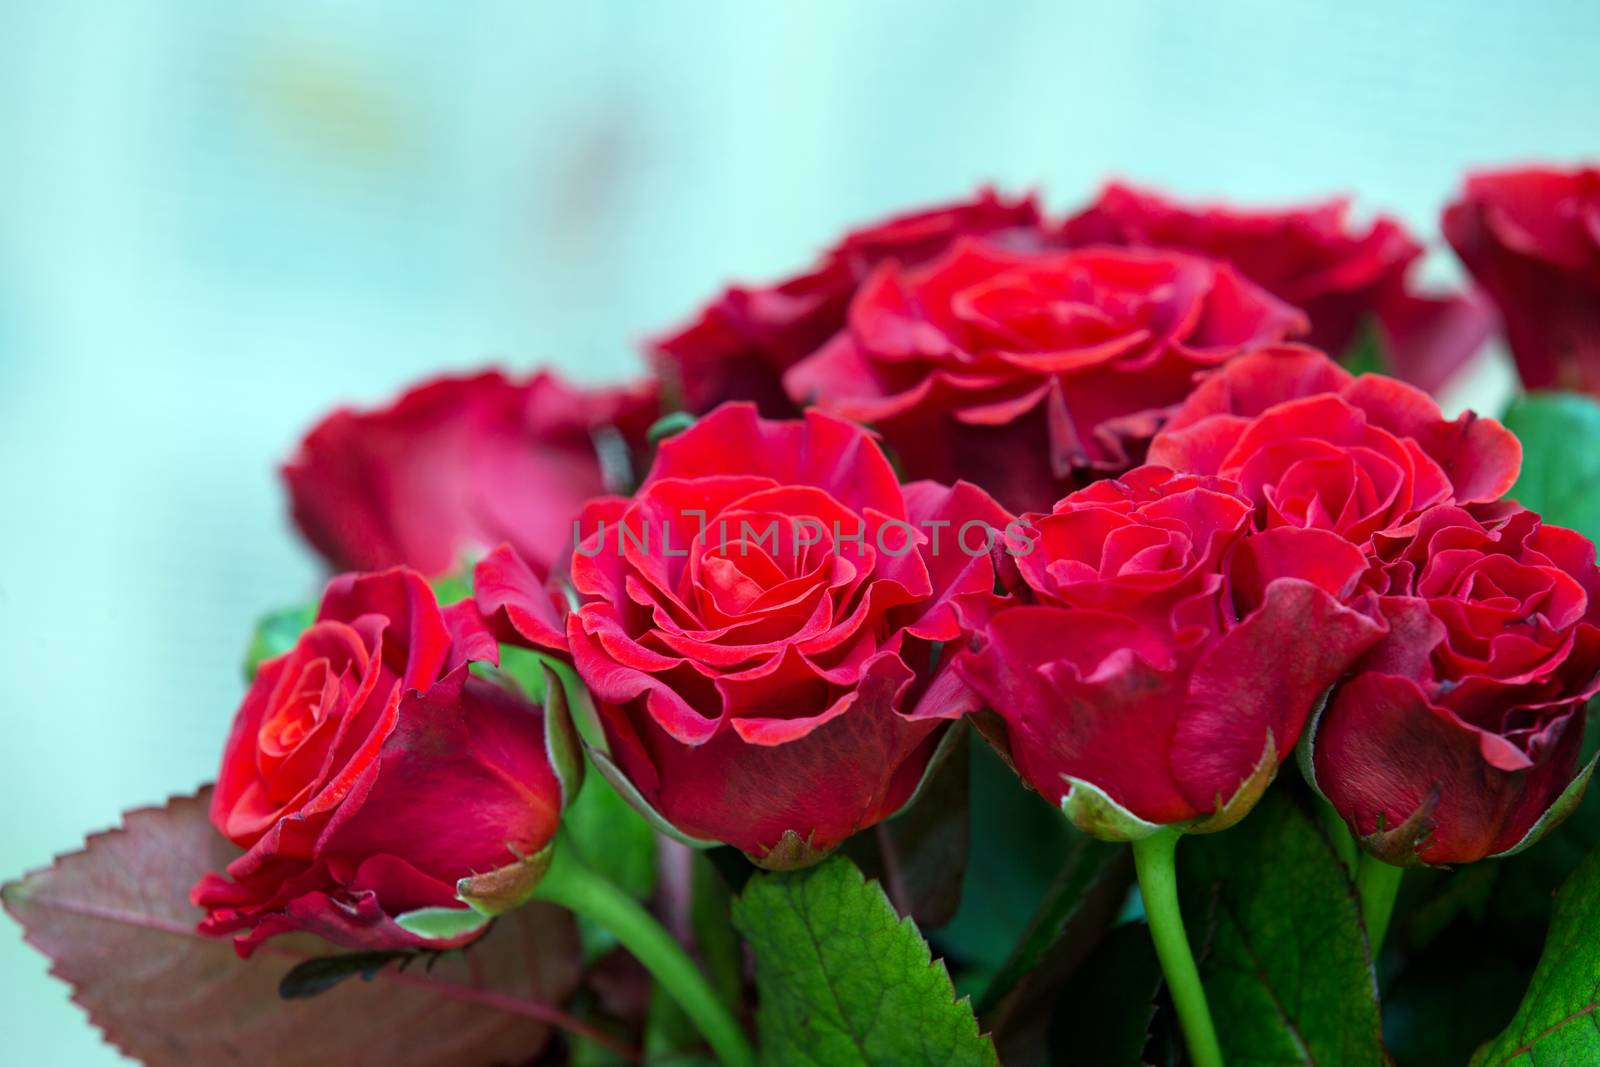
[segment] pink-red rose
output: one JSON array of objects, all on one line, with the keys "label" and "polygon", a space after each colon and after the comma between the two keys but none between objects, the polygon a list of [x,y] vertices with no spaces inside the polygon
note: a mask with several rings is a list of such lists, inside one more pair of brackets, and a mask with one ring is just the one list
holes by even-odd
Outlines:
[{"label": "pink-red rose", "polygon": [[377,574],[340,576],[329,583],[315,621],[285,655],[263,663],[235,718],[214,792],[211,819],[224,835],[247,851],[221,874],[210,874],[193,889],[193,900],[207,911],[203,932],[234,935],[242,956],[275,934],[301,929],[345,946],[367,950],[450,947],[476,937],[478,929],[448,937],[423,936],[406,927],[406,914],[432,908],[467,909],[458,893],[461,880],[501,871],[503,884],[551,841],[559,819],[562,790],[546,754],[543,712],[508,688],[468,672],[469,661],[495,663],[498,649],[470,602],[441,610],[420,573],[398,568]]},{"label": "pink-red rose", "polygon": [[686,837],[730,843],[771,867],[807,863],[904,806],[923,774],[946,726],[932,712],[956,714],[971,707],[970,695],[946,669],[960,636],[991,609],[996,579],[991,550],[1008,517],[973,485],[902,484],[872,437],[857,426],[813,411],[802,421],[766,422],[751,405],[725,405],[661,446],[651,473],[634,498],[596,501],[586,512],[571,569],[577,604],[566,623],[574,664],[596,700],[611,761],[648,806]]},{"label": "pink-red rose", "polygon": [[1217,830],[1243,817],[1293,747],[1318,698],[1379,635],[1380,626],[1341,602],[1354,591],[1366,563],[1361,551],[1330,531],[1296,528],[1254,529],[1252,502],[1229,480],[1145,466],[1074,492],[1047,514],[1026,516],[1032,550],[1016,555],[1023,582],[1022,604],[1003,609],[978,630],[973,649],[959,661],[959,670],[1003,722],[1003,746],[1022,778],[1091,834],[1116,839],[1141,837],[1164,825]]},{"label": "pink-red rose", "polygon": [[1182,203],[1114,181],[1105,186],[1094,203],[1064,223],[1061,233],[1074,246],[1107,244],[1187,250],[1230,262],[1245,276],[1308,314],[1312,328],[1306,343],[1336,354],[1345,353],[1359,338],[1363,326],[1377,329],[1394,374],[1429,392],[1437,390],[1478,350],[1493,325],[1482,303],[1463,294],[1425,295],[1417,292],[1408,278],[1425,250],[1396,220],[1381,215],[1364,228],[1351,225],[1348,200],[1334,199],[1283,209],[1241,209],[1222,205]]},{"label": "pink-red rose", "polygon": [[1376,613],[1388,622],[1388,633],[1355,667],[1355,677],[1340,686],[1318,723],[1312,745],[1315,782],[1372,851],[1391,863],[1458,864],[1513,850],[1566,813],[1559,799],[1574,780],[1584,728],[1584,705],[1600,686],[1600,579],[1592,543],[1570,530],[1542,524],[1537,515],[1510,504],[1487,510],[1482,520],[1462,508],[1440,507],[1423,514],[1413,536],[1386,545],[1374,568]]},{"label": "pink-red rose", "polygon": [[1259,526],[1327,529],[1363,546],[1378,535],[1405,535],[1425,509],[1439,505],[1488,503],[1497,500],[1514,484],[1522,461],[1519,441],[1499,423],[1468,413],[1449,421],[1421,390],[1377,374],[1353,377],[1319,352],[1293,347],[1259,352],[1237,360],[1203,382],[1175,412],[1150,447],[1150,461],[1178,469],[1236,479],[1257,507]]},{"label": "pink-red rose", "polygon": [[1497,304],[1523,383],[1530,388],[1564,388],[1600,393],[1600,167],[1568,169],[1534,168],[1469,175],[1463,194],[1443,213],[1443,231],[1466,267]]},{"label": "pink-red rose", "polygon": [[450,572],[469,554],[509,541],[530,565],[546,571],[569,544],[572,520],[588,498],[615,489],[626,477],[630,445],[641,442],[656,412],[656,398],[645,388],[578,390],[545,371],[520,380],[492,371],[471,376],[438,378],[412,388],[385,409],[363,412],[340,408],[310,432],[283,470],[295,520],[309,542],[336,568],[367,571],[405,564],[431,576]]},{"label": "pink-red rose", "polygon": [[915,269],[887,262],[863,285],[850,306],[847,328],[788,372],[784,379],[792,398],[877,427],[909,477],[974,481],[1014,510],[1041,510],[1081,482],[1137,464],[1167,408],[1185,398],[1199,373],[1216,367],[1244,351],[1300,333],[1305,317],[1218,262],[1178,252],[1093,249],[1070,252],[1015,251],[966,238],[935,262]]},{"label": "pink-red rose", "polygon": [[669,395],[678,398],[690,412],[703,413],[728,400],[754,401],[764,415],[780,417],[797,413],[781,386],[783,373],[843,327],[851,298],[873,270],[889,259],[910,267],[936,257],[961,236],[989,236],[1004,244],[1037,245],[1046,239],[1033,197],[1005,198],[986,188],[971,199],[905,214],[849,233],[809,270],[770,286],[731,286],[706,307],[694,322],[652,343],[652,356]]}]

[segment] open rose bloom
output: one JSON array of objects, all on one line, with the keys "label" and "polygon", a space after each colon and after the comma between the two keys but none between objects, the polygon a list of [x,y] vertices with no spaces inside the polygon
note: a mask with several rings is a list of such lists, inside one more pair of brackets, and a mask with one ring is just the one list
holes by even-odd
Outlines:
[{"label": "open rose bloom", "polygon": [[1388,624],[1387,636],[1358,662],[1321,717],[1312,747],[1314,781],[1372,850],[1394,863],[1459,864],[1518,850],[1571,809],[1588,776],[1577,776],[1586,702],[1600,687],[1600,579],[1592,543],[1572,531],[1542,524],[1537,515],[1514,507],[1478,518],[1465,508],[1436,508],[1426,513],[1409,536],[1385,541],[1373,570],[1375,613]]},{"label": "open rose bloom", "polygon": [[1227,262],[1251,280],[1306,313],[1312,326],[1306,342],[1339,357],[1361,341],[1363,330],[1376,332],[1386,360],[1398,377],[1431,392],[1451,380],[1475,354],[1491,330],[1492,318],[1480,301],[1465,293],[1420,293],[1410,279],[1425,250],[1396,220],[1381,215],[1363,227],[1352,223],[1349,200],[1340,198],[1284,209],[1252,209],[1213,204],[1186,204],[1117,181],[1104,186],[1095,202],[1063,223],[1062,236],[1074,246],[1107,244],[1192,251]]},{"label": "open rose bloom", "polygon": [[971,709],[971,697],[946,667],[961,636],[993,609],[995,580],[990,548],[1008,516],[973,485],[901,484],[876,442],[860,428],[817,412],[792,422],[766,422],[749,405],[727,405],[663,444],[650,474],[634,498],[597,501],[584,514],[571,577],[578,601],[566,628],[575,666],[597,701],[611,764],[652,813],[685,838],[732,844],[769,867],[814,862],[852,834],[895,813],[914,794],[948,726],[925,709]]},{"label": "open rose bloom", "polygon": [[[212,820],[224,836],[247,851],[222,874],[208,875],[193,891],[194,902],[209,912],[203,927],[212,934],[234,933],[242,955],[276,933],[314,932],[338,945],[369,950],[451,947],[481,935],[487,916],[521,901],[517,894],[538,879],[538,857],[554,837],[562,805],[563,789],[546,751],[544,712],[507,686],[469,672],[472,661],[494,663],[498,652],[470,602],[442,610],[417,572],[397,569],[367,576],[338,578],[327,588],[316,620],[288,653],[263,664],[235,720],[212,802]],[[436,937],[407,920],[432,909],[455,909],[465,920],[458,933]]]},{"label": "open rose bloom", "polygon": [[1573,169],[1533,168],[1480,173],[1469,176],[1460,197],[1443,213],[1443,231],[1464,265],[1496,302],[1521,379],[1528,388],[1561,388],[1600,393],[1600,166]]},{"label": "open rose bloom", "polygon": [[338,410],[328,416],[307,435],[282,471],[296,522],[310,543],[336,568],[375,570],[402,564],[434,576],[460,568],[464,558],[510,542],[528,564],[546,572],[568,546],[571,521],[586,500],[626,483],[631,449],[638,447],[657,407],[652,387],[595,390],[578,390],[545,371],[520,380],[491,370],[476,375],[440,378],[413,387],[388,407],[373,411]]},{"label": "open rose bloom", "polygon": [[1005,198],[985,188],[968,200],[904,214],[848,233],[810,269],[770,286],[731,286],[710,303],[693,322],[652,342],[652,358],[669,394],[679,395],[689,412],[706,413],[725,401],[752,401],[768,416],[790,416],[799,412],[784,390],[782,375],[844,327],[852,298],[875,270],[887,261],[912,267],[936,258],[962,237],[984,237],[1002,246],[1038,247],[1050,239],[1032,197]]},{"label": "open rose bloom", "polygon": [[1041,510],[1075,485],[1136,466],[1168,407],[1183,399],[1199,375],[1246,350],[1304,332],[1305,315],[1253,285],[1224,263],[1182,253],[1094,249],[1078,251],[1014,251],[969,238],[932,264],[910,270],[888,263],[870,278],[853,300],[846,328],[784,376],[792,398],[877,427],[911,477],[973,480],[1016,510]]},{"label": "open rose bloom", "polygon": [[[1527,166],[1471,175],[1441,224],[1470,277],[1440,291],[1421,288],[1428,237],[1339,196],[1287,208],[1185,201],[1115,181],[1070,209],[990,189],[851,229],[796,274],[718,291],[689,318],[643,342],[640,380],[577,387],[547,370],[436,376],[371,409],[334,409],[305,434],[282,469],[292,524],[336,575],[315,603],[283,604],[256,629],[243,699],[213,709],[227,735],[214,785],[148,811],[4,891],[4,902],[114,1042],[160,1067],[208,1063],[487,1067],[510,1063],[922,1064],[1317,1063],[1361,1067],[1600,1063],[1593,926],[1600,911],[1600,807],[1582,801],[1597,760],[1588,712],[1600,689],[1600,402],[1534,392],[1477,414],[1432,395],[1461,381],[1498,321],[1526,387],[1600,391],[1600,171]],[[1520,968],[1532,983],[1523,1006],[1471,1000]]]},{"label": "open rose bloom", "polygon": [[1025,584],[1018,606],[999,611],[977,635],[976,652],[963,659],[960,671],[1004,722],[1004,748],[1024,779],[1089,833],[1114,839],[1135,839],[1171,823],[1195,829],[1224,829],[1244,816],[1291,751],[1320,696],[1381,633],[1379,624],[1341,603],[1355,589],[1366,563],[1361,551],[1334,533],[1313,529],[1254,530],[1252,504],[1234,481],[1143,466],[1118,479],[1103,481],[1062,499],[1050,514],[1025,517],[1035,540],[1017,561]]}]

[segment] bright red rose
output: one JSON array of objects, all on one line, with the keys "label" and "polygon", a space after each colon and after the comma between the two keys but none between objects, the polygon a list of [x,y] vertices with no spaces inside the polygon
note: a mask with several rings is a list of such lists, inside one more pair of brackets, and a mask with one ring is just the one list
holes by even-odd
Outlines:
[{"label": "bright red rose", "polygon": [[770,286],[728,288],[692,324],[651,343],[653,360],[671,395],[676,393],[690,412],[703,413],[728,400],[753,400],[765,415],[782,418],[796,413],[782,386],[782,373],[844,327],[848,305],[856,290],[880,264],[891,259],[910,267],[937,257],[960,236],[989,236],[1004,244],[1038,245],[1045,239],[1034,198],[1005,199],[986,187],[972,199],[902,215],[848,234],[807,271]]},{"label": "bright red rose", "polygon": [[975,486],[902,485],[873,438],[858,426],[812,411],[803,421],[763,421],[750,404],[725,405],[661,446],[651,473],[633,499],[596,501],[586,512],[571,572],[578,602],[566,625],[576,668],[594,695],[609,751],[598,761],[672,828],[688,838],[730,843],[770,867],[811,863],[854,833],[897,812],[922,778],[946,725],[926,713],[970,710],[970,695],[945,668],[964,629],[982,619],[996,598],[991,546],[1009,517]]},{"label": "bright red rose", "polygon": [[909,477],[973,480],[1015,510],[1041,510],[1079,482],[1136,465],[1166,410],[1190,392],[1196,376],[1255,346],[1275,342],[1305,329],[1304,316],[1243,279],[1225,264],[1181,253],[1099,249],[1071,252],[1019,252],[965,239],[936,262],[916,269],[886,263],[863,286],[850,307],[849,327],[784,377],[791,397],[879,428]]},{"label": "bright red rose", "polygon": [[1570,170],[1539,168],[1469,175],[1463,195],[1444,212],[1443,232],[1467,268],[1496,302],[1524,385],[1530,388],[1568,388],[1600,394],[1600,168],[1587,167]]},{"label": "bright red rose", "polygon": [[1067,496],[1050,514],[1025,516],[1031,549],[1017,556],[1026,603],[997,612],[981,629],[957,668],[1003,722],[1003,746],[1021,777],[1091,834],[1116,840],[1143,837],[1168,824],[1195,830],[1221,829],[1245,815],[1294,746],[1316,701],[1381,632],[1380,625],[1341,603],[1354,590],[1366,564],[1362,552],[1335,534],[1315,529],[1254,530],[1252,503],[1233,482],[1146,466]]},{"label": "bright red rose", "polygon": [[425,580],[415,571],[396,569],[376,574],[339,576],[328,585],[316,620],[291,651],[262,665],[235,719],[214,793],[211,819],[223,834],[247,851],[223,875],[207,875],[191,895],[209,913],[200,929],[209,934],[233,934],[241,956],[275,934],[301,929],[358,949],[442,948],[470,941],[482,927],[448,938],[427,938],[407,929],[405,915],[427,908],[494,910],[522,882],[530,889],[538,869],[522,860],[536,855],[553,839],[563,792],[546,754],[543,712],[506,687],[468,672],[469,661],[495,663],[499,650],[468,603],[440,610]]},{"label": "bright red rose", "polygon": [[431,576],[446,573],[461,563],[463,555],[509,541],[529,564],[545,571],[569,545],[572,521],[587,498],[617,489],[626,479],[629,444],[641,442],[656,413],[656,400],[642,386],[590,391],[575,389],[546,371],[518,381],[494,370],[468,377],[440,378],[412,388],[386,409],[367,412],[338,409],[309,433],[283,471],[295,520],[309,542],[338,569],[370,570],[405,564]]},{"label": "bright red rose", "polygon": [[1063,236],[1074,246],[1105,244],[1185,250],[1228,261],[1247,277],[1310,316],[1308,344],[1341,355],[1355,343],[1364,324],[1377,328],[1395,374],[1428,392],[1436,391],[1481,347],[1493,324],[1483,303],[1464,294],[1420,295],[1407,280],[1425,250],[1396,220],[1381,215],[1365,228],[1351,226],[1348,200],[1332,199],[1292,208],[1244,210],[1222,205],[1181,203],[1115,181],[1105,186],[1094,203],[1062,225]]},{"label": "bright red rose", "polygon": [[1353,377],[1319,352],[1301,347],[1258,352],[1237,360],[1209,378],[1177,409],[1149,448],[1150,461],[1178,469],[1235,478],[1258,507],[1258,523],[1267,527],[1294,526],[1332,530],[1361,545],[1378,535],[1404,535],[1425,508],[1449,504],[1475,504],[1496,501],[1514,484],[1522,461],[1519,441],[1497,422],[1468,413],[1449,421],[1422,391],[1378,374]]},{"label": "bright red rose", "polygon": [[1461,864],[1518,849],[1566,815],[1583,783],[1572,789],[1583,735],[1585,703],[1600,687],[1600,581],[1593,544],[1571,530],[1542,524],[1538,516],[1517,507],[1503,509],[1486,523],[1461,508],[1443,507],[1423,514],[1414,537],[1390,544],[1376,566],[1378,610],[1390,631],[1355,667],[1355,677],[1341,684],[1316,726],[1311,747],[1315,782],[1371,851],[1390,863]]}]

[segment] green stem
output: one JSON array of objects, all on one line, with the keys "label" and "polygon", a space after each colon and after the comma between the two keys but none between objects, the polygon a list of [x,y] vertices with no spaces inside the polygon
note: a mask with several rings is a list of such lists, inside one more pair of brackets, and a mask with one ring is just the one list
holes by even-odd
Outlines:
[{"label": "green stem", "polygon": [[679,1004],[726,1067],[755,1067],[755,1055],[745,1034],[684,950],[638,902],[582,862],[569,841],[558,838],[549,867],[534,892],[534,898],[556,904],[586,917],[609,930]]},{"label": "green stem", "polygon": [[1181,833],[1171,828],[1164,828],[1152,836],[1133,842],[1133,855],[1148,924],[1174,1006],[1184,1033],[1193,1067],[1223,1067],[1223,1059],[1204,991],[1186,933],[1178,899],[1174,853]]},{"label": "green stem", "polygon": [[1317,804],[1330,844],[1336,855],[1345,867],[1347,874],[1353,878],[1357,870],[1360,853],[1359,847],[1342,817],[1329,801],[1320,798]]},{"label": "green stem", "polygon": [[1375,961],[1381,951],[1405,868],[1389,865],[1369,854],[1362,854],[1358,863],[1355,880],[1363,917],[1367,928],[1371,955]]}]

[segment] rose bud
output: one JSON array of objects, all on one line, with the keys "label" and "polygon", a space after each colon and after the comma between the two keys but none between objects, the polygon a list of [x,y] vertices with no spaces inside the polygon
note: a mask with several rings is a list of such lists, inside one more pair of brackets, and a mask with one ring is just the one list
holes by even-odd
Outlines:
[{"label": "rose bud", "polygon": [[1469,175],[1463,195],[1443,212],[1443,232],[1467,269],[1498,306],[1523,384],[1530,389],[1561,388],[1600,393],[1600,167],[1570,169],[1534,168]]},{"label": "rose bud", "polygon": [[1447,421],[1433,400],[1416,388],[1376,373],[1353,377],[1314,349],[1290,347],[1248,354],[1211,375],[1175,411],[1149,449],[1150,462],[1237,480],[1257,507],[1260,526],[1328,529],[1364,546],[1376,536],[1403,536],[1425,508],[1448,504],[1480,504],[1498,500],[1515,482],[1521,463],[1521,443],[1498,422],[1469,413]]},{"label": "rose bud", "polygon": [[851,297],[876,267],[890,259],[910,267],[937,257],[962,235],[989,236],[1002,243],[1035,246],[1047,240],[1032,196],[1007,200],[986,187],[970,200],[908,213],[849,233],[807,271],[772,285],[754,287],[734,286],[724,291],[690,324],[651,343],[652,359],[669,393],[693,413],[703,413],[730,399],[754,401],[765,416],[785,417],[798,413],[782,388],[782,373],[843,328]]},{"label": "rose bud", "polygon": [[1009,516],[973,485],[901,484],[873,437],[855,425],[812,411],[801,421],[763,421],[752,404],[724,405],[660,447],[654,466],[634,498],[595,501],[586,511],[570,571],[577,603],[566,624],[575,667],[595,698],[603,742],[592,753],[599,768],[662,829],[695,843],[726,842],[773,869],[813,863],[852,834],[896,813],[914,793],[949,726],[930,713],[954,716],[971,708],[971,695],[946,668],[964,628],[982,619],[995,601],[992,552]]},{"label": "rose bud", "polygon": [[1375,600],[1389,633],[1355,665],[1354,676],[1340,685],[1310,733],[1308,779],[1328,798],[1368,850],[1389,864],[1455,864],[1517,851],[1563,818],[1576,803],[1592,768],[1577,773],[1587,700],[1600,688],[1600,579],[1592,543],[1573,531],[1543,524],[1537,514],[1510,506],[1485,523],[1463,509],[1443,506],[1423,514],[1413,537],[1393,544],[1375,566],[1380,588]]},{"label": "rose bud", "polygon": [[1389,368],[1397,376],[1429,392],[1437,391],[1478,351],[1492,327],[1492,316],[1482,302],[1465,294],[1423,295],[1414,290],[1409,278],[1425,250],[1395,219],[1380,215],[1364,228],[1351,224],[1347,199],[1337,198],[1284,209],[1243,209],[1217,204],[1182,203],[1114,181],[1103,188],[1096,202],[1062,224],[1063,237],[1074,246],[1105,244],[1186,250],[1229,262],[1245,276],[1309,316],[1311,327],[1306,343],[1341,356],[1360,340],[1363,328],[1376,328]]},{"label": "rose bud", "polygon": [[1251,501],[1229,480],[1145,466],[1066,496],[1050,514],[1023,517],[1030,549],[1015,556],[1025,587],[1021,604],[998,611],[979,631],[957,668],[1002,722],[998,744],[1026,783],[1064,811],[1083,831],[1110,840],[1137,840],[1169,825],[1191,831],[1222,830],[1247,814],[1290,751],[1317,700],[1382,631],[1378,624],[1340,602],[1354,590],[1366,563],[1360,550],[1335,534],[1314,529],[1253,530]]},{"label": "rose bud", "polygon": [[433,577],[454,570],[465,556],[508,541],[528,563],[543,572],[567,549],[572,520],[589,497],[626,487],[630,445],[641,445],[658,406],[647,386],[579,391],[546,371],[518,381],[493,370],[467,377],[444,377],[413,387],[387,408],[373,411],[336,410],[311,431],[282,472],[290,494],[294,519],[308,541],[336,568],[367,571],[405,564]]},{"label": "rose bud", "polygon": [[1072,252],[1013,251],[968,239],[928,266],[913,269],[887,262],[867,281],[851,304],[848,327],[784,378],[792,398],[878,428],[908,477],[973,480],[1014,511],[1043,510],[1070,488],[1138,464],[1166,409],[1189,393],[1197,374],[1248,350],[1304,331],[1305,316],[1248,282],[1227,265],[1183,253],[1096,249]]},{"label": "rose bud", "polygon": [[[316,619],[289,652],[262,664],[233,724],[213,797],[211,820],[226,837],[247,851],[222,875],[210,874],[192,890],[193,901],[208,911],[200,930],[213,935],[233,934],[241,956],[276,934],[301,929],[352,949],[375,950],[453,947],[476,938],[491,916],[523,902],[541,874],[542,853],[555,834],[564,797],[575,785],[570,767],[559,778],[547,752],[546,715],[510,687],[468,671],[469,662],[496,663],[497,647],[469,602],[441,610],[420,573],[396,569],[376,574],[340,576],[328,585]],[[556,735],[549,751],[571,752]]]}]

